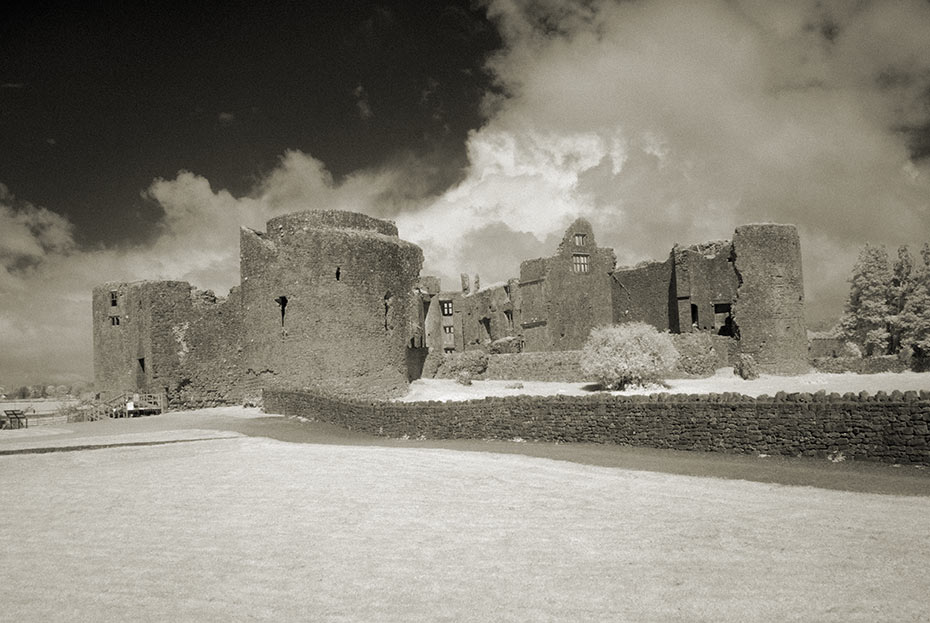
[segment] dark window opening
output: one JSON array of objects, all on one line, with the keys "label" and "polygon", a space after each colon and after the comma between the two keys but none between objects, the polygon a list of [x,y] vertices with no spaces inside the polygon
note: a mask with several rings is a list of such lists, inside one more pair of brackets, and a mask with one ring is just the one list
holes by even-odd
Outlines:
[{"label": "dark window opening", "polygon": [[478,320],[483,330],[485,340],[486,339],[491,339],[491,323],[490,318],[485,317]]},{"label": "dark window opening", "polygon": [[577,246],[584,246],[585,244],[586,234],[580,233],[575,233],[574,236],[574,244]]},{"label": "dark window opening", "polygon": [[718,329],[718,335],[724,336],[735,337],[735,328],[732,316],[732,308],[730,303],[713,303],[714,313],[714,328]]},{"label": "dark window opening", "polygon": [[454,327],[452,326],[445,326],[444,325],[443,330],[445,334],[453,334],[454,332]]},{"label": "dark window opening", "polygon": [[384,297],[384,328],[386,332],[392,329],[392,326],[389,325],[389,321],[392,309],[392,300],[393,296],[389,290]]},{"label": "dark window opening", "polygon": [[140,371],[144,373],[146,369],[145,366],[145,359],[143,358],[139,358],[138,361]]},{"label": "dark window opening", "polygon": [[572,257],[573,267],[573,271],[577,273],[587,273],[589,269],[588,255],[580,254],[574,254]]},{"label": "dark window opening", "polygon": [[441,309],[441,314],[444,316],[453,316],[453,301],[440,301]]},{"label": "dark window opening", "polygon": [[691,319],[692,327],[694,328],[698,328],[699,318],[698,306],[692,303],[690,306]]},{"label": "dark window opening", "polygon": [[273,300],[280,306],[281,314],[281,325],[283,328],[284,323],[286,308],[288,301],[287,296],[281,295]]},{"label": "dark window opening", "polygon": [[448,348],[444,348],[444,353],[449,354],[456,352],[454,348],[450,348],[446,347]]},{"label": "dark window opening", "polygon": [[110,320],[111,326],[119,326],[120,324],[120,317],[118,316],[110,316]]},{"label": "dark window opening", "polygon": [[340,267],[337,266],[336,270],[335,275],[336,280],[339,281],[341,276],[341,272]]},{"label": "dark window opening", "polygon": [[504,313],[506,318],[507,324],[508,329],[513,329],[513,315],[512,311],[508,310],[507,309]]},{"label": "dark window opening", "polygon": [[118,295],[116,291],[111,291],[110,294],[110,302],[111,306],[117,306],[118,304]]}]

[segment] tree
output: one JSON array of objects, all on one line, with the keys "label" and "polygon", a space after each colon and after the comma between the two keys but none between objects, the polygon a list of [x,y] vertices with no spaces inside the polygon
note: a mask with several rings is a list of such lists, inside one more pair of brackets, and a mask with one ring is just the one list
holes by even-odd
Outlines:
[{"label": "tree", "polygon": [[904,329],[902,322],[902,312],[915,287],[914,274],[914,260],[908,248],[902,245],[898,250],[898,257],[894,264],[892,271],[890,310],[891,315],[890,340],[889,349],[892,353],[900,351],[902,344],[902,333]]},{"label": "tree", "polygon": [[930,244],[926,243],[922,246],[921,255],[924,263],[914,271],[911,281],[911,286],[908,292],[901,311],[896,318],[895,324],[899,328],[901,347],[910,349],[914,359],[914,367],[921,370],[930,366]]},{"label": "tree", "polygon": [[606,388],[619,389],[633,385],[643,385],[657,381],[677,364],[679,356],[669,333],[659,333],[655,327],[641,322],[632,322],[619,325],[594,328],[582,349],[580,363],[583,372]]},{"label": "tree", "polygon": [[860,251],[858,259],[850,278],[851,287],[841,324],[844,337],[859,346],[866,356],[881,355],[891,352],[892,286],[893,273],[889,266],[889,260],[885,247],[877,247],[867,244]]}]

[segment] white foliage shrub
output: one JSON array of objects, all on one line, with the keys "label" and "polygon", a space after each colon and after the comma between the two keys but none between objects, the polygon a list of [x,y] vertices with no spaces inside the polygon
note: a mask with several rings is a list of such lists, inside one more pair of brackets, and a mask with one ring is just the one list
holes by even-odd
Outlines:
[{"label": "white foliage shrub", "polygon": [[594,328],[582,349],[580,364],[584,373],[608,389],[621,389],[629,386],[644,385],[660,381],[678,362],[679,354],[669,334],[660,332],[653,326],[640,322],[632,322],[619,325]]}]

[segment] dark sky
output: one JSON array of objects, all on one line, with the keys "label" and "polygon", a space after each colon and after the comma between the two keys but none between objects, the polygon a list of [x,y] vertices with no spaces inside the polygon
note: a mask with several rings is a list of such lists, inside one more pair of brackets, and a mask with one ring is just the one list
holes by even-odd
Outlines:
[{"label": "dark sky", "polygon": [[14,195],[68,216],[80,244],[131,242],[150,235],[145,226],[160,218],[160,207],[139,195],[156,177],[171,178],[180,170],[194,171],[236,195],[248,192],[256,180],[273,168],[286,149],[299,149],[323,161],[335,178],[396,159],[424,159],[435,166],[419,168],[418,188],[437,193],[462,176],[466,132],[481,125],[480,103],[490,81],[482,66],[487,55],[502,43],[483,12],[464,0],[432,3],[351,2],[315,3],[198,2],[194,3],[29,3],[5,10],[0,29],[0,138],[0,179]]}]

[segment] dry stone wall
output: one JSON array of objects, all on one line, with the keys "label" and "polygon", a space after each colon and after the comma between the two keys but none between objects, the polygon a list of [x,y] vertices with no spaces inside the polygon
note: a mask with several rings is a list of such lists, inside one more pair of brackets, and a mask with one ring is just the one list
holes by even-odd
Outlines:
[{"label": "dry stone wall", "polygon": [[624,396],[612,395],[490,398],[474,401],[450,403],[435,402],[415,403],[349,401],[308,392],[267,390],[264,395],[265,412],[300,416],[354,430],[391,437],[443,439],[460,438],[605,443],[683,450],[818,457],[828,456],[893,463],[930,465],[930,392],[859,394],[778,394],[755,399],[737,394]]}]

